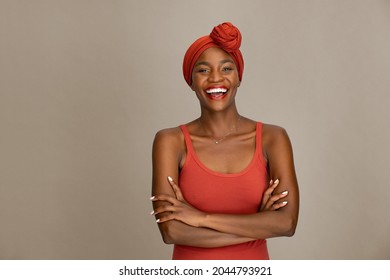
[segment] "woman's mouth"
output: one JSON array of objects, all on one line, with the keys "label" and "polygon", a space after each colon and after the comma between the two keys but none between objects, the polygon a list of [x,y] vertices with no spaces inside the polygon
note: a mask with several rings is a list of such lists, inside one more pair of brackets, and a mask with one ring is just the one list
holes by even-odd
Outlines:
[{"label": "woman's mouth", "polygon": [[228,89],[224,87],[216,87],[214,88],[210,88],[206,89],[207,96],[212,100],[220,100],[226,97],[226,92],[227,94]]}]

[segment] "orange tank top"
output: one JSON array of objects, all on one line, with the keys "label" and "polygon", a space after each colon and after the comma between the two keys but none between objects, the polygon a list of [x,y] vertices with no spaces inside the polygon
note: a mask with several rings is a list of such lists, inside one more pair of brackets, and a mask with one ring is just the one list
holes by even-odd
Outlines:
[{"label": "orange tank top", "polygon": [[[207,168],[198,158],[192,145],[190,135],[186,126],[182,124],[180,127],[184,135],[187,151],[186,161],[179,175],[179,185],[186,200],[193,206],[202,211],[210,213],[239,214],[249,214],[257,212],[261,202],[263,194],[268,185],[269,178],[265,162],[262,151],[262,123],[258,122],[256,126],[256,146],[254,155],[249,165],[239,173],[229,174],[218,173]],[[269,259],[266,240],[261,239],[257,240],[235,245],[213,248],[207,248],[179,245],[174,245],[173,256],[173,260],[198,260],[247,259]]]}]

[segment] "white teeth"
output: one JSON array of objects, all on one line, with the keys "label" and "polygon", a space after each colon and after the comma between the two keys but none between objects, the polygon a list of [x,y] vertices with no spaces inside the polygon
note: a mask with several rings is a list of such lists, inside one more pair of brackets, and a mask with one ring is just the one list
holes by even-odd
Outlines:
[{"label": "white teeth", "polygon": [[209,94],[214,93],[226,93],[227,91],[227,89],[225,88],[212,88],[214,89],[209,89],[205,91]]}]

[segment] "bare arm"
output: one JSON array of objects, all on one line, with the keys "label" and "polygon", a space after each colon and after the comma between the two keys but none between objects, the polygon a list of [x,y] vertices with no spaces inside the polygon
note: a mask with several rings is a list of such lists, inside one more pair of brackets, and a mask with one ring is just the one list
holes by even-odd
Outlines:
[{"label": "bare arm", "polygon": [[[153,146],[153,167],[152,190],[152,195],[160,194],[164,194],[174,197],[176,196],[167,179],[168,175],[172,177],[177,181],[179,169],[179,164],[185,150],[182,135],[179,128],[163,130],[156,134]],[[253,240],[253,238],[238,236],[234,234],[224,233],[211,229],[194,227],[177,220],[171,220],[167,222],[158,224],[164,242],[168,244],[174,244],[187,245],[201,247],[217,247],[237,244]],[[153,205],[154,209],[161,206],[171,204],[165,201],[153,201]],[[161,219],[168,215],[166,213],[156,215],[157,219]]]},{"label": "bare arm", "polygon": [[171,196],[161,195],[156,199],[167,201],[171,205],[166,205],[158,209],[159,213],[167,214],[160,219],[160,223],[165,224],[167,221],[176,220],[186,223],[195,227],[207,228],[226,233],[258,239],[262,239],[280,236],[292,236],[295,232],[298,216],[299,200],[298,187],[293,160],[292,148],[287,134],[284,129],[278,127],[266,125],[264,129],[263,136],[263,147],[267,157],[270,171],[271,178],[277,178],[280,182],[275,191],[280,192],[288,191],[288,196],[282,199],[288,202],[277,211],[263,211],[258,213],[246,215],[216,214],[209,214],[198,211],[185,202],[176,200]]}]

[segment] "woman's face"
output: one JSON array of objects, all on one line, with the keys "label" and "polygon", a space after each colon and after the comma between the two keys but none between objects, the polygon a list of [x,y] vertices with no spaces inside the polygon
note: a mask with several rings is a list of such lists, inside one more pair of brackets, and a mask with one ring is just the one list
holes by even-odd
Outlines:
[{"label": "woman's face", "polygon": [[219,48],[209,48],[203,52],[195,64],[192,74],[192,90],[194,90],[202,106],[206,106],[215,110],[221,110],[234,103],[236,92],[240,82],[239,81],[238,72],[235,64],[231,56],[223,50]]}]

